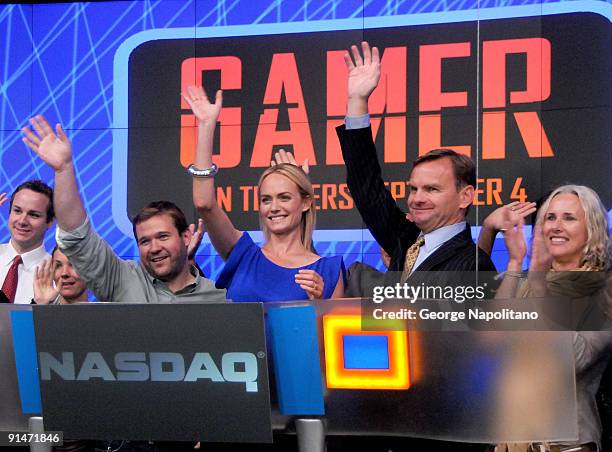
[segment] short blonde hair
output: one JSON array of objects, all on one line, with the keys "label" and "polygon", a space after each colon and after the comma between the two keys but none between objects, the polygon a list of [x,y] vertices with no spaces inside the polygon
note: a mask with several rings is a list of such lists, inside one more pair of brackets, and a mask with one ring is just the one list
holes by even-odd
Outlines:
[{"label": "short blonde hair", "polygon": [[[258,183],[259,190],[265,178],[272,174],[278,174],[287,178],[297,185],[299,192],[303,199],[310,199],[311,203],[310,208],[302,213],[301,224],[301,242],[305,248],[314,252],[314,248],[312,238],[312,234],[315,227],[316,217],[316,209],[313,186],[310,180],[304,171],[299,167],[295,165],[286,163],[281,163],[266,169],[261,176]],[[260,228],[264,233],[267,240],[269,240],[270,232],[260,217]]]},{"label": "short blonde hair", "polygon": [[583,250],[583,257],[580,265],[596,271],[605,271],[610,268],[611,244],[608,229],[607,212],[597,193],[588,187],[580,185],[564,185],[557,188],[552,192],[539,209],[535,223],[541,226],[553,198],[560,194],[573,194],[577,196],[585,214],[587,234],[587,240]]}]

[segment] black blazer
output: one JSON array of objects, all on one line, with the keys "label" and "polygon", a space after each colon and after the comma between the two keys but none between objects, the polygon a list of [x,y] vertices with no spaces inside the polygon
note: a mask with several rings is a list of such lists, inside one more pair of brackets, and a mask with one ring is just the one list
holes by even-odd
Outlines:
[{"label": "black blazer", "polygon": [[10,301],[6,296],[2,290],[0,290],[0,303],[10,303]]},{"label": "black blazer", "polygon": [[[402,272],[404,264],[406,251],[416,240],[420,233],[419,227],[406,219],[406,214],[399,208],[384,184],[374,142],[373,142],[371,128],[347,130],[344,125],[336,128],[347,170],[347,185],[364,222],[376,240],[392,258],[388,270]],[[431,255],[415,270],[415,274],[422,271],[496,271],[489,255],[474,245],[468,224],[465,230],[447,241]]]}]

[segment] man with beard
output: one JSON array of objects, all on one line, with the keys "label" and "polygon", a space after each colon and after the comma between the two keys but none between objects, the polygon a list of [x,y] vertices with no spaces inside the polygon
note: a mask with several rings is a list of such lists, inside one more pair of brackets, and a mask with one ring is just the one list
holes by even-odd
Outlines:
[{"label": "man with beard", "polygon": [[27,127],[23,129],[25,143],[45,161],[55,172],[55,186],[54,205],[58,221],[57,240],[59,247],[99,301],[117,301],[129,303],[157,303],[177,301],[197,301],[214,302],[225,301],[225,290],[215,289],[213,282],[201,276],[195,266],[191,265],[188,258],[188,248],[193,235],[181,210],[170,201],[156,201],[145,206],[133,220],[133,230],[140,254],[140,263],[120,259],[111,248],[92,228],[79,195],[73,162],[71,142],[58,123],[55,133],[43,116],[39,115],[31,119],[33,130]]}]

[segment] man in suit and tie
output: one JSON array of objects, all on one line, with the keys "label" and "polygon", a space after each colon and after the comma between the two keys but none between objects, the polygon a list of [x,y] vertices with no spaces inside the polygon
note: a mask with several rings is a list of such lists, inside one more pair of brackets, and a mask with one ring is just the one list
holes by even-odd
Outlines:
[{"label": "man in suit and tie", "polygon": [[345,58],[348,70],[348,98],[345,125],[337,128],[338,134],[347,171],[347,183],[356,205],[364,221],[376,240],[392,258],[388,270],[402,272],[403,282],[415,272],[430,271],[456,272],[495,269],[490,257],[475,245],[465,218],[474,195],[476,180],[475,163],[468,157],[447,149],[435,149],[420,157],[414,162],[409,180],[408,215],[400,209],[384,185],[370,126],[368,110],[368,98],[377,85],[380,78],[380,57],[377,47],[370,49],[368,42],[362,42],[363,58],[356,46],[351,46],[352,57],[347,51]]},{"label": "man in suit and tie", "polygon": [[[408,214],[400,209],[384,185],[370,126],[368,110],[368,98],[378,84],[380,77],[380,57],[377,47],[370,49],[368,42],[362,42],[362,56],[356,46],[351,47],[352,56],[347,52],[344,57],[348,70],[348,98],[345,125],[336,128],[347,170],[347,184],[362,218],[376,240],[391,257],[389,270],[414,286],[422,283],[440,286],[457,283],[462,279],[457,272],[496,271],[489,256],[475,245],[465,218],[473,199],[476,183],[475,164],[470,158],[448,149],[435,149],[419,157],[413,164],[409,179]],[[484,451],[485,445],[407,438],[385,438],[359,438],[361,446],[367,442],[369,450],[378,452],[391,450]]]},{"label": "man in suit and tie", "polygon": [[[33,281],[36,268],[46,259],[50,257],[46,251],[43,243],[46,231],[54,224],[53,191],[47,184],[39,180],[29,180],[19,185],[12,194],[9,205],[10,211],[7,223],[11,238],[7,244],[0,244],[0,290],[5,296],[0,295],[0,302],[7,302],[19,304],[29,304],[33,297]],[[5,196],[0,195],[0,206],[5,201]]]}]

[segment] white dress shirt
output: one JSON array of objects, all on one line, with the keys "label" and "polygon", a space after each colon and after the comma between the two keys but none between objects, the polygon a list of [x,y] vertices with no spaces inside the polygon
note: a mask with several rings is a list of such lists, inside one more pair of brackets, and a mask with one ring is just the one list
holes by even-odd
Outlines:
[{"label": "white dress shirt", "polygon": [[[34,297],[33,283],[35,268],[43,261],[51,256],[46,251],[43,245],[39,247],[21,255],[22,261],[18,268],[18,284],[15,299],[15,304],[29,304]],[[0,244],[0,288],[1,288],[14,259],[19,254],[15,249],[10,241],[5,244]]]}]

